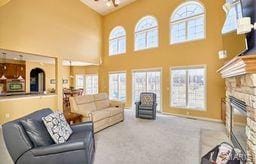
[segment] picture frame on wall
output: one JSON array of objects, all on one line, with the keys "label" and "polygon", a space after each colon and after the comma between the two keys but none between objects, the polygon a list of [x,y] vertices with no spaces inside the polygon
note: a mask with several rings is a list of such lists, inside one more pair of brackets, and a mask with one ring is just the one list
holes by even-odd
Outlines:
[{"label": "picture frame on wall", "polygon": [[56,84],[56,80],[55,79],[51,79],[50,82],[50,84]]},{"label": "picture frame on wall", "polygon": [[68,84],[68,79],[63,79],[63,84]]}]

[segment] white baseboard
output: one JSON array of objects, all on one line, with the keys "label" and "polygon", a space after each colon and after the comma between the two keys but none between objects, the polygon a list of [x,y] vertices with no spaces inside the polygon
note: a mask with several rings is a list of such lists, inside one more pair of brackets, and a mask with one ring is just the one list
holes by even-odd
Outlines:
[{"label": "white baseboard", "polygon": [[165,115],[170,115],[184,118],[188,118],[200,120],[207,121],[216,122],[221,123],[225,123],[221,120],[208,118],[202,117],[191,116],[179,114],[175,114],[163,112],[161,113]]}]

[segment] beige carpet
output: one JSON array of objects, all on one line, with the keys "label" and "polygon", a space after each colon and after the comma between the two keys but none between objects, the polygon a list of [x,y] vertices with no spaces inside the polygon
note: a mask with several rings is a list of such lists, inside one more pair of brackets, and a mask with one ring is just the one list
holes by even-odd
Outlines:
[{"label": "beige carpet", "polygon": [[[224,130],[225,128],[223,124],[211,122],[194,120],[170,116],[158,115],[157,120],[153,121],[151,120],[135,119],[134,112],[126,110],[125,113],[125,121],[102,131],[96,134],[96,145],[95,164],[174,164],[196,164],[200,162],[200,157],[203,151],[210,149],[212,143],[219,143],[226,139]],[[0,132],[0,163],[6,164],[10,164],[12,163],[3,143],[2,132]],[[222,132],[222,137],[212,137],[216,132]],[[202,141],[203,144],[199,143]]]}]

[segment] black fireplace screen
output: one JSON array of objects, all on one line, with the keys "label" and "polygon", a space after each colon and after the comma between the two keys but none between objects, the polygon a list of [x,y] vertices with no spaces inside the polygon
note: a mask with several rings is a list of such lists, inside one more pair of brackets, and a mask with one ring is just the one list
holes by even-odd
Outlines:
[{"label": "black fireplace screen", "polygon": [[231,107],[231,138],[234,145],[234,146],[239,148],[245,152],[246,152],[246,145],[247,140],[246,131],[247,119],[246,104],[245,102],[240,100],[233,97],[230,97]]}]

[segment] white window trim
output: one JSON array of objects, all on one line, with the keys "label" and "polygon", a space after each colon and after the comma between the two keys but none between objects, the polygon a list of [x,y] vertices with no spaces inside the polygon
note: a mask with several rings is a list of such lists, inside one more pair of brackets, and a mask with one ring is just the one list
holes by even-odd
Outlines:
[{"label": "white window trim", "polygon": [[[159,27],[158,21],[156,17],[151,15],[147,15],[149,16],[145,16],[138,21],[135,27],[134,38],[134,50],[135,52],[140,51],[146,50],[149,49],[153,49],[159,47],[159,29],[158,25]],[[143,20],[148,19],[146,18],[153,19],[156,21],[157,25],[153,27],[150,27],[150,28],[138,31],[137,30],[138,27]],[[157,30],[157,45],[155,46],[150,47],[148,46],[148,42],[147,38],[148,32],[153,31],[153,30]],[[140,34],[138,33],[145,33],[146,37],[145,35],[146,40],[145,38],[146,47],[144,47],[146,48],[136,49],[136,34]]]},{"label": "white window trim", "polygon": [[84,88],[85,94],[87,89],[86,88],[86,76],[97,76],[97,80],[98,78],[97,82],[98,86],[97,84],[97,91],[99,94],[99,75],[97,74],[85,74],[84,77]]},{"label": "white window trim", "polygon": [[[205,6],[200,2],[196,1],[187,1],[189,2],[184,2],[180,5],[173,11],[171,16],[170,19],[169,37],[170,39],[169,38],[170,45],[182,44],[184,43],[193,42],[197,41],[204,40],[207,38],[207,22],[206,18],[207,18]],[[198,18],[200,17],[204,17],[204,37],[202,38],[197,39],[193,39],[177,42],[173,42],[172,44],[172,25],[175,24],[182,22],[186,22],[185,25],[186,23],[186,29],[185,27],[186,33],[186,39],[187,37],[187,32],[188,26],[187,28],[187,23],[186,21],[189,20],[196,19],[196,17]],[[172,21],[173,16],[177,11],[178,10],[182,7],[190,3],[194,3],[200,5],[203,9],[204,12],[202,14],[198,14],[188,18],[184,18],[179,20]]]},{"label": "white window trim", "polygon": [[[125,85],[126,83],[125,88],[125,99],[121,102],[126,102],[127,100],[127,71],[111,71],[109,72],[108,73],[108,93],[109,91],[108,96],[110,93],[110,85],[109,87],[110,83],[109,85],[110,80],[109,76],[110,78],[110,75],[117,74],[123,74],[124,72],[125,76]],[[118,84],[119,86],[119,83]]]},{"label": "white window trim", "polygon": [[157,68],[153,68],[137,69],[133,69],[131,70],[132,74],[132,101],[133,105],[135,103],[134,92],[134,83],[133,74],[137,72],[145,72],[156,71],[160,71],[160,77],[161,75],[160,82],[160,104],[157,105],[160,105],[160,111],[158,112],[162,113],[163,111],[162,106],[163,108],[163,86],[162,82],[163,78],[163,68],[161,67],[155,67]]},{"label": "white window trim", "polygon": [[82,89],[86,88],[85,87],[85,74],[76,74],[75,77],[75,87],[76,89],[80,89],[82,88],[78,88],[77,85],[77,76],[83,76],[83,88]]},{"label": "white window trim", "polygon": [[[170,81],[169,79],[170,86],[169,93],[170,97],[169,102],[169,107],[172,108],[187,110],[195,111],[200,112],[206,112],[208,108],[207,107],[207,103],[208,101],[207,96],[208,98],[207,93],[207,87],[208,89],[207,84],[208,86],[207,77],[207,65],[190,65],[188,66],[178,66],[170,67],[169,73],[170,77],[169,76]],[[205,97],[204,102],[204,107],[203,109],[197,108],[181,107],[172,106],[172,70],[177,69],[192,69],[195,68],[204,68],[204,74],[205,80],[204,93]],[[186,96],[187,98],[187,95]]]},{"label": "white window trim", "polygon": [[[114,27],[111,31],[109,35],[108,44],[108,48],[109,52],[108,52],[110,57],[120,55],[122,55],[126,53],[127,49],[126,46],[127,48],[127,36],[125,28],[122,26],[118,26]],[[117,40],[118,45],[117,48],[118,48],[117,53],[111,54],[110,51],[110,42],[114,40]],[[117,37],[111,38],[112,33],[116,30],[120,28],[122,28],[124,30],[125,34],[121,36]],[[125,40],[125,47],[124,52],[120,53],[119,50],[119,43],[120,39],[121,39],[124,38]]]}]

